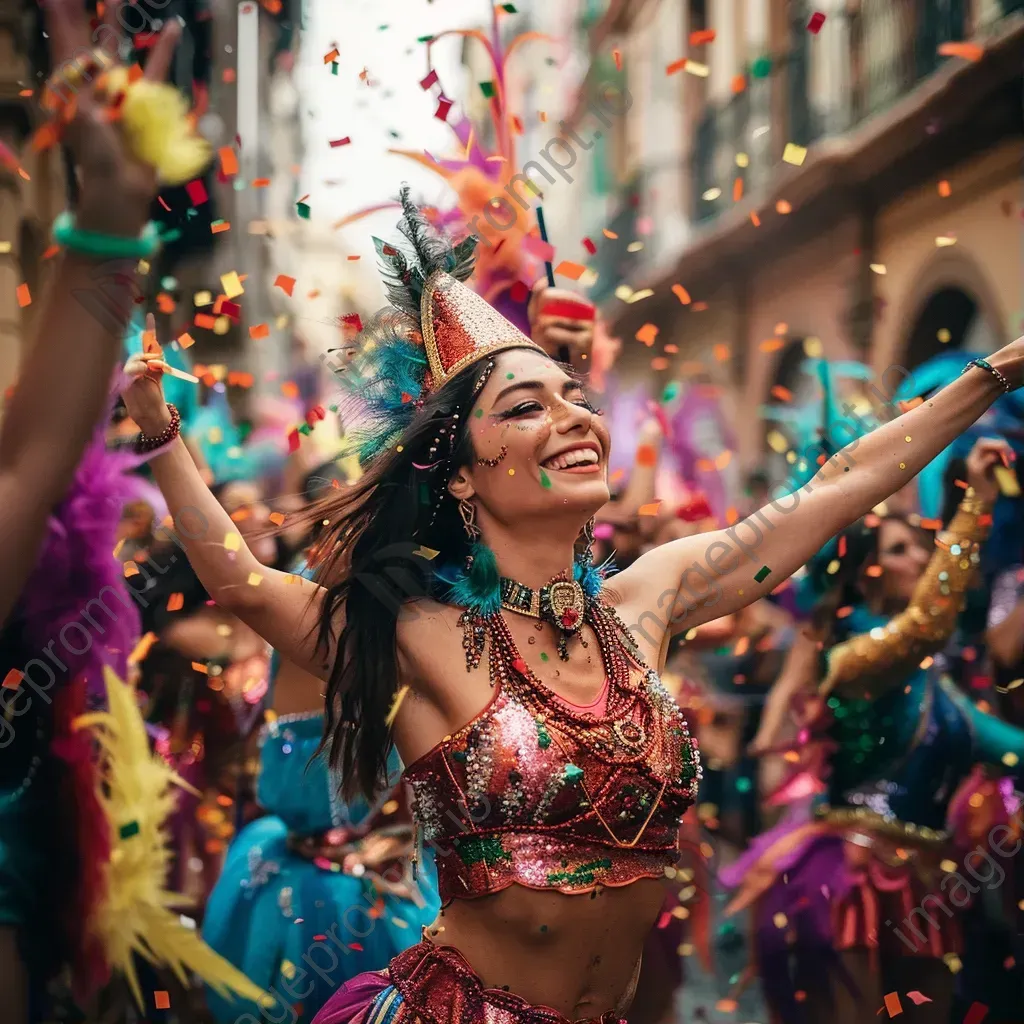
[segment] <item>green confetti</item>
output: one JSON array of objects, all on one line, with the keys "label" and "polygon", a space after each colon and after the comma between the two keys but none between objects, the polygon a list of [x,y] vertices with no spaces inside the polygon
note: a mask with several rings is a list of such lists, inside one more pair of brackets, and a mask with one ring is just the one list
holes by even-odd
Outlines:
[{"label": "green confetti", "polygon": [[573,764],[568,764],[564,770],[564,778],[566,782],[571,785],[582,778],[584,774],[583,770],[579,767]]},{"label": "green confetti", "polygon": [[338,70],[339,66],[338,62],[332,62],[331,67],[331,72],[333,76],[338,76]]},{"label": "green confetti", "polygon": [[661,399],[662,403],[666,403],[670,402],[676,398],[680,391],[680,383],[677,381],[672,381],[664,389]]},{"label": "green confetti", "polygon": [[338,409],[338,405],[331,405],[330,404],[329,409],[332,413],[337,413]]},{"label": "green confetti", "polygon": [[301,202],[296,204],[298,216],[309,221],[310,218],[310,205]]},{"label": "green confetti", "polygon": [[425,43],[432,42],[434,37],[431,35],[426,35],[417,38],[417,42],[421,43]]},{"label": "green confetti", "polygon": [[478,418],[482,418],[484,414],[483,408],[476,408],[474,415]]},{"label": "green confetti", "polygon": [[751,67],[751,74],[753,78],[758,79],[766,78],[771,73],[772,67],[772,62],[770,57],[766,56],[761,56],[754,61]]},{"label": "green confetti", "polygon": [[119,830],[119,837],[122,839],[127,839],[138,835],[140,831],[140,827],[138,821],[133,820],[121,826]]},{"label": "green confetti", "polygon": [[768,566],[763,566],[756,574],[754,578],[756,583],[761,583],[770,575],[771,571]]},{"label": "green confetti", "polygon": [[546,662],[550,659],[549,658],[548,654],[544,652],[541,652],[540,657],[542,662]]},{"label": "green confetti", "polygon": [[506,379],[509,380],[513,380],[514,378],[514,374],[510,372],[506,374]]},{"label": "green confetti", "polygon": [[517,9],[515,5],[511,3],[505,3],[501,5],[502,10],[509,14],[514,14],[518,13]]},{"label": "green confetti", "polygon": [[178,285],[177,279],[172,276],[166,276],[161,279],[160,285],[162,289],[166,291],[171,291],[176,289]]},{"label": "green confetti", "polygon": [[493,98],[495,94],[494,85],[492,81],[480,82],[479,86],[484,97],[489,99]]},{"label": "green confetti", "polygon": [[540,474],[540,481],[542,486],[547,489],[550,489],[552,485],[549,477],[545,470],[541,467]]},{"label": "green confetti", "polygon": [[738,792],[743,793],[751,792],[750,791],[752,787],[752,783],[750,779],[745,777],[739,777],[736,781],[736,788]]}]

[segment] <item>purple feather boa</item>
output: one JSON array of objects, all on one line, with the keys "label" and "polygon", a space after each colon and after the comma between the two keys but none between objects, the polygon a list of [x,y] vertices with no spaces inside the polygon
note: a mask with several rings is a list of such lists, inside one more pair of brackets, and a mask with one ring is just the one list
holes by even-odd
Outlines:
[{"label": "purple feather boa", "polygon": [[[106,664],[124,677],[128,658],[140,633],[140,618],[125,583],[121,564],[113,557],[117,529],[125,502],[142,499],[153,505],[156,490],[144,480],[129,474],[151,455],[145,457],[105,448],[105,418],[83,455],[67,493],[49,516],[46,535],[35,567],[19,599],[16,614],[31,652],[55,673],[61,686],[84,674],[90,698],[102,699],[104,690],[103,668]],[[158,516],[161,512],[162,499],[155,507]],[[39,678],[39,668],[29,677]]]}]

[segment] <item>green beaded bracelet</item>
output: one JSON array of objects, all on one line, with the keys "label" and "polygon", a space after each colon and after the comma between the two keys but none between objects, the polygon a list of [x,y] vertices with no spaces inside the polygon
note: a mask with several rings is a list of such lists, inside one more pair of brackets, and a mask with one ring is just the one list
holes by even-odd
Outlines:
[{"label": "green beaded bracelet", "polygon": [[135,260],[151,258],[160,249],[162,242],[157,224],[151,221],[147,224],[138,238],[128,238],[108,235],[78,229],[71,213],[66,211],[56,218],[53,226],[52,235],[55,242],[64,248],[82,255],[100,259],[112,259]]}]

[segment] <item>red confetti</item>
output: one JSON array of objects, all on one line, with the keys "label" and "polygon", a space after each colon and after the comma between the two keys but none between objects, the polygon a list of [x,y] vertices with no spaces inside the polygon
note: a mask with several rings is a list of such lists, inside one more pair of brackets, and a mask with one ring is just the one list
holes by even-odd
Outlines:
[{"label": "red confetti", "polygon": [[510,297],[512,301],[521,303],[526,300],[529,294],[529,289],[527,285],[520,281],[515,281],[510,289]]},{"label": "red confetti", "polygon": [[916,1005],[921,1005],[932,1002],[931,998],[924,995],[920,992],[916,990],[907,993],[907,997]]},{"label": "red confetti", "polygon": [[811,16],[807,26],[807,30],[814,34],[818,34],[826,19],[826,15],[821,12],[815,11]]},{"label": "red confetti", "polygon": [[589,254],[593,255],[597,253],[597,248],[594,242],[589,237],[585,237],[581,242]]},{"label": "red confetti", "polygon": [[336,140],[330,140],[328,145],[332,148],[337,148],[342,146],[349,145],[351,141],[350,137],[346,137]]},{"label": "red confetti", "polygon": [[170,1008],[170,1002],[169,993],[166,991],[154,991],[154,1001],[155,1009],[160,1010],[165,1010]]},{"label": "red confetti", "polygon": [[342,316],[342,323],[353,328],[357,331],[361,332],[363,329],[363,324],[360,315],[357,313],[350,313]]},{"label": "red confetti", "polygon": [[280,287],[288,296],[292,296],[295,283],[295,279],[286,275],[279,274],[274,283],[274,287]]},{"label": "red confetti", "polygon": [[436,70],[431,70],[426,77],[421,80],[419,84],[423,90],[428,90],[439,81]]},{"label": "red confetti", "polygon": [[979,1002],[974,1002],[965,1016],[963,1024],[980,1024],[988,1014],[989,1010],[988,1006]]},{"label": "red confetti", "polygon": [[298,450],[300,445],[300,440],[297,428],[293,428],[288,435],[288,450],[290,454]]},{"label": "red confetti", "polygon": [[208,201],[208,194],[204,184],[200,179],[196,179],[186,184],[186,190],[192,206],[198,206]]},{"label": "red confetti", "polygon": [[16,689],[20,686],[23,676],[19,670],[11,668],[7,673],[0,687],[4,689]]},{"label": "red confetti", "polygon": [[157,197],[157,198],[162,207],[169,213],[171,209],[161,195]]},{"label": "red confetti", "polygon": [[241,307],[237,304],[229,300],[225,300],[220,304],[219,314],[228,316],[237,322],[241,317]]},{"label": "red confetti", "polygon": [[449,113],[453,105],[453,101],[441,97],[438,102],[438,106],[434,116],[439,120],[446,121]]}]

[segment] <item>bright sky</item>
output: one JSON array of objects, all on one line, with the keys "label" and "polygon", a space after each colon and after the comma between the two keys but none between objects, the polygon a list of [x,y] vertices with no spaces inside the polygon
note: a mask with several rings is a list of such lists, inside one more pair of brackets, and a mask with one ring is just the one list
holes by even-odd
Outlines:
[{"label": "bright sky", "polygon": [[[405,158],[385,152],[390,146],[441,155],[454,155],[454,134],[446,124],[435,118],[437,87],[426,93],[418,83],[427,74],[426,47],[416,38],[450,29],[481,27],[490,21],[490,0],[310,0],[296,76],[300,94],[306,148],[301,189],[309,194],[313,220],[330,222],[357,210],[393,199],[403,181],[408,181],[418,197],[429,203],[444,202],[448,193],[440,178]],[[449,119],[458,119],[458,101],[466,94],[465,70],[460,63],[461,37],[443,40],[432,48],[433,65],[447,96],[456,102]],[[369,234],[392,235],[398,212],[389,209],[338,234],[344,251],[372,256]],[[337,77],[322,58],[336,46],[340,53]],[[328,142],[349,136],[352,144],[332,149]],[[364,67],[372,86],[358,77]]]}]

